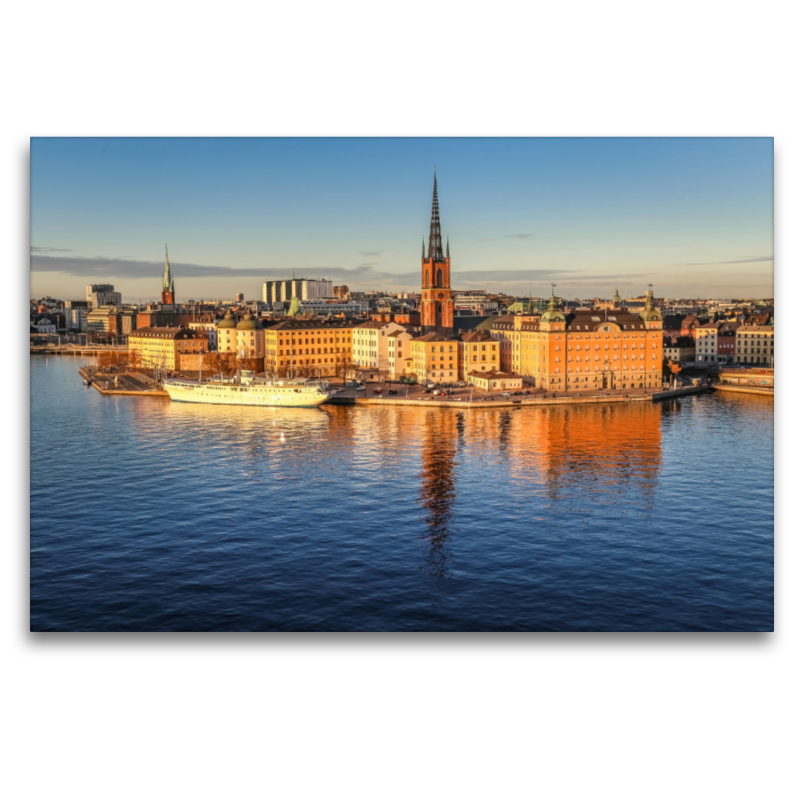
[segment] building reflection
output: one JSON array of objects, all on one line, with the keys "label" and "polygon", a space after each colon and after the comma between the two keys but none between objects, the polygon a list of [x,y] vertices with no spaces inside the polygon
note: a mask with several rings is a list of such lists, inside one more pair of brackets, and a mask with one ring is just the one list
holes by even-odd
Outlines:
[{"label": "building reflection", "polygon": [[447,573],[447,541],[452,531],[452,514],[456,495],[455,478],[456,456],[459,446],[464,446],[465,424],[464,414],[431,409],[425,412],[422,422],[421,444],[420,503],[426,512],[425,519],[427,529],[425,536],[430,545],[426,558],[429,574],[443,578]]},{"label": "building reflection", "polygon": [[662,410],[658,404],[634,403],[542,407],[519,417],[513,437],[513,456],[511,460],[511,478],[518,488],[530,488],[531,482],[542,486],[551,500],[568,499],[573,506],[585,505],[619,491],[633,484],[646,494],[653,493],[661,463],[661,426]]}]

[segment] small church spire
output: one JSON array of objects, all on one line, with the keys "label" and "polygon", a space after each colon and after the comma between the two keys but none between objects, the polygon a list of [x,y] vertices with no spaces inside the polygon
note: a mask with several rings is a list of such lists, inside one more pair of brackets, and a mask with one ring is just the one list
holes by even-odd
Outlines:
[{"label": "small church spire", "polygon": [[424,261],[425,257],[425,247],[424,236],[422,239],[422,258]]},{"label": "small church spire", "polygon": [[446,256],[449,260],[450,257],[449,240],[449,235],[447,238],[447,243]]}]

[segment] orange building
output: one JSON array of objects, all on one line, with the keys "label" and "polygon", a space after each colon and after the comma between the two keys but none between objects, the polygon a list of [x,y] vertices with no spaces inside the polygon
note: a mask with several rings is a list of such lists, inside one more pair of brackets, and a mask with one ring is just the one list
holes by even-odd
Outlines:
[{"label": "orange building", "polygon": [[511,342],[511,369],[529,380],[532,384],[550,391],[572,391],[661,387],[663,351],[662,317],[654,307],[652,292],[648,291],[644,311],[638,315],[625,311],[577,310],[566,315],[561,311],[554,295],[547,310],[541,316],[525,314],[496,319],[492,328],[493,338]]},{"label": "orange building", "polygon": [[343,374],[353,368],[353,322],[343,320],[287,319],[265,330],[265,370],[269,375],[286,376],[317,376],[330,377]]},{"label": "orange building", "polygon": [[450,256],[448,239],[446,255],[443,251],[439,210],[436,174],[434,176],[432,211],[427,259],[426,259],[424,240],[422,250],[422,284],[420,318],[423,334],[453,328],[453,302],[450,281]]}]

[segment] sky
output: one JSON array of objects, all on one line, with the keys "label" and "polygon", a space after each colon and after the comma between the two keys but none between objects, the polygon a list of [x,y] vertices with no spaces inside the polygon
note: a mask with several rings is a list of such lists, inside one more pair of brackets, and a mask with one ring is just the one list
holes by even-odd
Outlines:
[{"label": "sky", "polygon": [[87,283],[113,283],[126,303],[158,299],[167,242],[178,300],[230,298],[243,291],[247,300],[260,299],[263,281],[290,277],[327,278],[356,290],[416,291],[420,286],[422,242],[429,233],[434,166],[437,172],[442,234],[450,239],[452,287],[546,297],[555,283],[557,295],[572,298],[641,296],[651,282],[656,297],[773,297],[773,139],[764,138],[32,138],[31,143],[31,296],[84,300]]}]

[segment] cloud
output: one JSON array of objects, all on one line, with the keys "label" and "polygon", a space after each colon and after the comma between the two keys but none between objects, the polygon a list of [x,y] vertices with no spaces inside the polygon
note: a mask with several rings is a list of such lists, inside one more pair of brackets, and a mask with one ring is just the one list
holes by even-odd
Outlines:
[{"label": "cloud", "polygon": [[772,256],[752,256],[738,259],[724,261],[706,262],[682,262],[673,265],[676,266],[700,266],[721,265],[742,264],[749,263],[772,262],[775,258]]},{"label": "cloud", "polygon": [[[70,256],[51,256],[32,253],[31,260],[31,270],[35,272],[56,272],[73,276],[134,279],[159,277],[163,272],[164,263],[116,257],[110,258],[99,256],[90,257]],[[187,263],[171,262],[171,266],[183,277],[252,277],[264,272],[248,269],[219,266],[209,266]],[[285,276],[285,269],[280,273]]]},{"label": "cloud", "polygon": [[488,241],[495,241],[501,239],[506,239],[510,238],[523,240],[526,239],[531,238],[535,235],[531,233],[517,233],[513,234],[510,234],[498,237],[483,238],[475,241],[481,242]]},{"label": "cloud", "polygon": [[380,256],[383,250],[377,251],[356,251],[360,255],[371,257],[376,257]]},{"label": "cloud", "polygon": [[66,248],[43,247],[35,246],[30,246],[31,253],[39,253],[62,252],[74,252],[74,250]]}]

